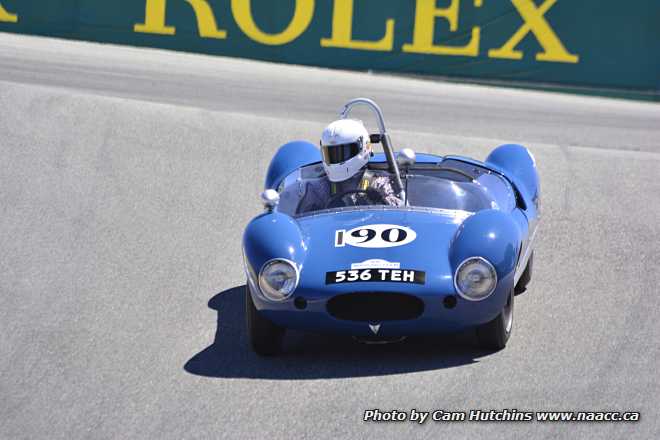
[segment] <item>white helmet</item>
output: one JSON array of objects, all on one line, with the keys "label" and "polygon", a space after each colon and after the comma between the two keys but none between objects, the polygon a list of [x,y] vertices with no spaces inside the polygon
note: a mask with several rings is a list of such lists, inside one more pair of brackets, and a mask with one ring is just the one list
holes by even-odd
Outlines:
[{"label": "white helmet", "polygon": [[323,132],[320,143],[323,159],[323,166],[330,181],[335,182],[345,181],[359,172],[368,162],[371,151],[371,147],[369,134],[361,121],[349,119],[342,119],[331,123]]}]

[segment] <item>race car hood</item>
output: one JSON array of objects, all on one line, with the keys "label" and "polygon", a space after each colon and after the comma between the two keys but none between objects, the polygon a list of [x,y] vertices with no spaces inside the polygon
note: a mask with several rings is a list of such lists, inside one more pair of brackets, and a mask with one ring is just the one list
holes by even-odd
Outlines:
[{"label": "race car hood", "polygon": [[[377,210],[356,210],[317,214],[298,218],[297,221],[307,248],[307,253],[301,272],[301,285],[314,289],[326,289],[343,290],[341,286],[327,286],[325,278],[327,272],[353,269],[357,267],[397,267],[401,269],[412,269],[425,272],[425,287],[445,290],[453,288],[453,274],[448,255],[456,230],[471,213],[463,211],[443,210],[398,209],[385,208]],[[381,290],[402,289],[400,285],[384,283],[355,283],[347,288],[353,290],[376,289]]]}]

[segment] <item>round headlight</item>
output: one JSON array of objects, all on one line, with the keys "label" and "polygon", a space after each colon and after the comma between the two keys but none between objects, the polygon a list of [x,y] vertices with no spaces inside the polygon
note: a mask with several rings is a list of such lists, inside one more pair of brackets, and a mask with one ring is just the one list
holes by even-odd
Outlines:
[{"label": "round headlight", "polygon": [[497,275],[495,269],[490,262],[483,258],[479,257],[471,257],[462,262],[457,269],[455,276],[455,287],[459,295],[465,299],[471,301],[477,301],[484,300],[492,294],[497,284]]},{"label": "round headlight", "polygon": [[288,298],[293,292],[297,286],[298,282],[298,270],[294,263],[283,259],[275,259],[267,262],[262,268],[259,277],[259,286],[261,291],[265,297],[273,301],[282,301]]}]

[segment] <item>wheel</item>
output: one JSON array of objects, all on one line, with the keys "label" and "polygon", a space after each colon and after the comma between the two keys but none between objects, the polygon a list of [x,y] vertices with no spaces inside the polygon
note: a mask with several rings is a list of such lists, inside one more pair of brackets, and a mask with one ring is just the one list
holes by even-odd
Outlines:
[{"label": "wheel", "polygon": [[531,280],[534,252],[532,252],[528,260],[527,265],[517,284],[515,288],[515,294],[518,295],[526,291],[527,286]]},{"label": "wheel", "polygon": [[479,345],[485,349],[498,351],[505,348],[512,331],[513,322],[514,300],[515,295],[512,288],[506,304],[500,313],[491,321],[477,327],[476,332]]},{"label": "wheel", "polygon": [[283,338],[285,333],[285,329],[277,326],[267,319],[260,315],[253,302],[249,287],[246,286],[246,296],[245,300],[246,308],[246,323],[252,349],[258,354],[264,356],[272,356],[281,352]]}]

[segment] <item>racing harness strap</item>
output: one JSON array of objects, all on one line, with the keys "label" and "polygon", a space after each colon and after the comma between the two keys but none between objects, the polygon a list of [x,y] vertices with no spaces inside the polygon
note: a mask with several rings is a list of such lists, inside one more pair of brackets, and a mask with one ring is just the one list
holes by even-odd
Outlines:
[{"label": "racing harness strap", "polygon": [[[365,170],[361,179],[358,189],[365,191],[370,187],[372,181],[374,176],[373,172],[369,170]],[[331,195],[336,195],[338,190],[336,182],[331,182],[330,191],[331,189]]]}]

